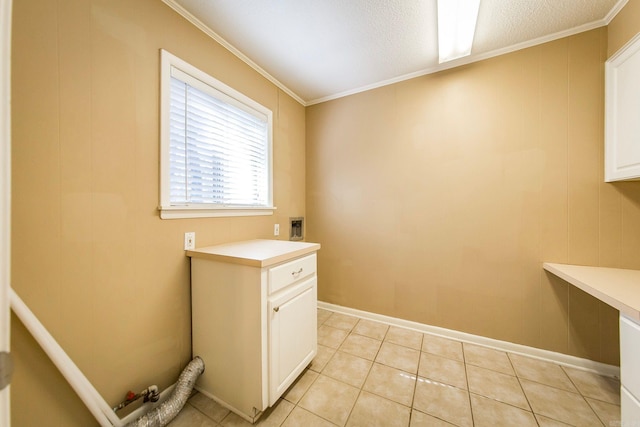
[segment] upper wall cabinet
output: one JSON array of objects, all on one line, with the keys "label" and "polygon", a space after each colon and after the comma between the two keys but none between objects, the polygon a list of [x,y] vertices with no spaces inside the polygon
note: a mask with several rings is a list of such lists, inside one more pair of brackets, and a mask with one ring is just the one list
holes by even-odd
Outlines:
[{"label": "upper wall cabinet", "polygon": [[605,64],[605,182],[625,180],[640,180],[640,33],[639,33],[610,58]]}]

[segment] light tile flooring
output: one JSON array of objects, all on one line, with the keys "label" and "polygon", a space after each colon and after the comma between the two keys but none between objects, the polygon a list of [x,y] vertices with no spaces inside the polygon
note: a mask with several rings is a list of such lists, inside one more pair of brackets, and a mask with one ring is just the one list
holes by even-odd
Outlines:
[{"label": "light tile flooring", "polygon": [[[259,426],[307,427],[360,426],[364,427],[481,426],[601,426],[612,427],[620,425],[620,409],[619,384],[617,380],[576,369],[517,355],[341,314],[318,309],[318,356],[276,404],[259,419]],[[199,393],[194,393],[170,427],[249,426],[247,422]]]}]

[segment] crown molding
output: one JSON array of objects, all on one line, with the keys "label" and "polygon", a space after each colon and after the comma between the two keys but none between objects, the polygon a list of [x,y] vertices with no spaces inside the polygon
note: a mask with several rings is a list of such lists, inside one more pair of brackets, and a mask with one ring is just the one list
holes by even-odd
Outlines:
[{"label": "crown molding", "polygon": [[[333,100],[371,90],[423,76],[492,58],[539,45],[602,27],[607,25],[606,17],[603,19],[535,39],[487,52],[478,54],[472,54],[468,56],[414,72],[351,90],[342,92],[325,97],[312,100],[307,102],[307,106],[313,105]],[[625,3],[629,0],[621,0],[621,3]]]},{"label": "crown molding", "polygon": [[303,99],[245,55],[222,37],[180,5],[175,0],[161,0],[168,6],[195,26],[217,42],[230,52],[248,65],[268,80],[303,106],[307,106],[307,104]]},{"label": "crown molding", "polygon": [[609,25],[610,23],[617,15],[628,2],[628,0],[619,0],[609,12],[605,17],[603,20],[605,23],[605,25]]},{"label": "crown molding", "polygon": [[627,0],[619,0],[604,18],[566,30],[561,31],[556,33],[488,52],[476,54],[441,64],[389,79],[312,100],[306,101],[266,71],[180,5],[174,0],[161,0],[167,5],[221,45],[264,77],[305,107],[310,106],[379,88],[423,76],[503,55],[567,37],[608,25],[629,1]]}]

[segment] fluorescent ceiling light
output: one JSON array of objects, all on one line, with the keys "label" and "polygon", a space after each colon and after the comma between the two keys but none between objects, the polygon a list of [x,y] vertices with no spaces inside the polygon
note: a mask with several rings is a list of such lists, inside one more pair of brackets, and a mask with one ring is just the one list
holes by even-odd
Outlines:
[{"label": "fluorescent ceiling light", "polygon": [[438,0],[438,32],[439,54],[439,63],[450,61],[470,54],[474,36],[478,14],[480,0]]}]

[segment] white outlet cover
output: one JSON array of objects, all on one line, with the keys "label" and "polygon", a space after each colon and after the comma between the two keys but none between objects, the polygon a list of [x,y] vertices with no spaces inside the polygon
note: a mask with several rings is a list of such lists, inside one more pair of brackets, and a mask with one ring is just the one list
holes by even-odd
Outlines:
[{"label": "white outlet cover", "polygon": [[184,235],[184,250],[191,250],[195,249],[195,232],[186,232]]}]

